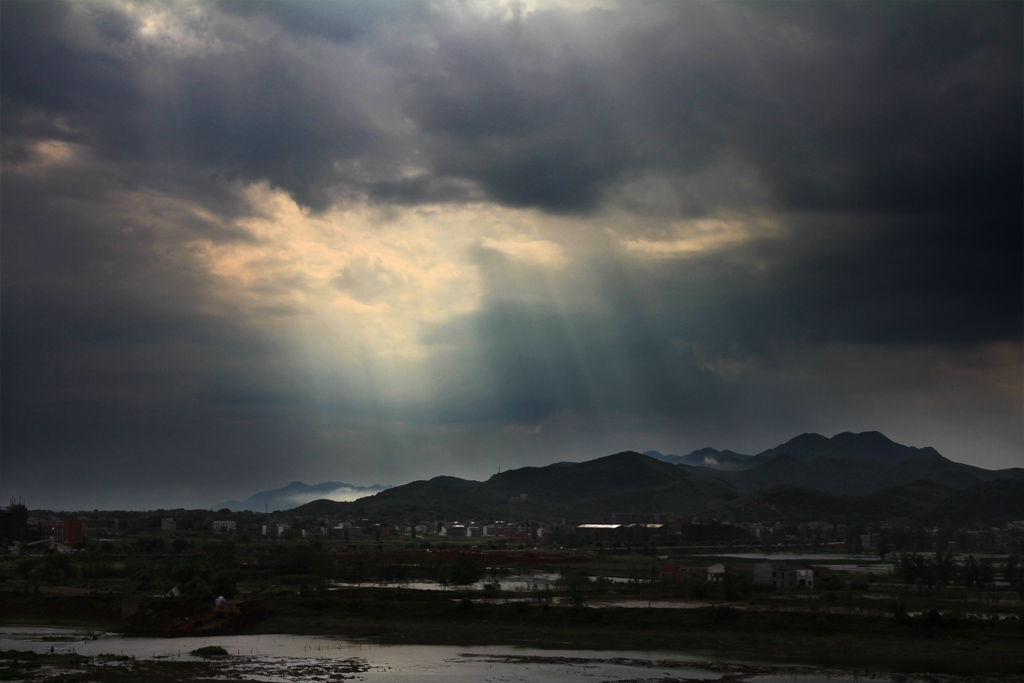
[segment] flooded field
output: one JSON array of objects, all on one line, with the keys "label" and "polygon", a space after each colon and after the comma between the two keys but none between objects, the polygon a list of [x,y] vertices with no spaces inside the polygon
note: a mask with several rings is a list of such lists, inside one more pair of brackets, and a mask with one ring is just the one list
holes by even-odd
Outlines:
[{"label": "flooded field", "polygon": [[765,561],[840,561],[864,563],[877,563],[882,561],[878,557],[862,555],[852,555],[843,553],[751,553],[720,553],[693,555],[692,557],[719,557],[743,559],[753,559]]},{"label": "flooded field", "polygon": [[828,564],[814,565],[817,567],[834,571],[839,571],[879,575],[887,575],[893,573],[893,564],[889,563],[879,563],[875,564],[862,564],[858,565],[852,564]]},{"label": "flooded field", "polygon": [[[458,586],[459,589],[483,590],[486,584],[497,584],[499,590],[521,592],[542,591],[553,587],[560,576],[556,573],[535,572],[526,574],[517,574],[487,579],[467,585]],[[332,582],[334,587],[359,587],[372,586],[396,588],[403,588],[413,590],[443,590],[449,586],[433,580],[411,580],[407,581],[367,582],[358,583],[352,582]]]},{"label": "flooded field", "polygon": [[892,562],[885,561],[877,557],[861,556],[853,556],[846,554],[811,553],[803,554],[732,553],[731,554],[695,555],[695,557],[712,557],[759,560],[764,561],[808,561],[813,562],[814,566],[829,570],[880,575],[887,575],[893,572],[894,566]]},{"label": "flooded field", "polygon": [[[81,673],[85,680],[103,680],[104,672],[132,673],[156,681],[190,680],[197,677],[287,683],[351,680],[385,683],[409,683],[413,681],[443,681],[447,683],[494,682],[594,682],[721,681],[753,683],[844,683],[859,680],[889,681],[894,679],[881,674],[772,665],[680,653],[543,649],[494,646],[444,646],[384,645],[342,638],[278,635],[171,638],[135,638],[71,629],[0,626],[0,639],[6,665],[19,653],[79,655],[78,661],[33,669],[22,679],[5,675],[5,680],[42,680]],[[190,655],[194,649],[221,646],[229,654],[211,659]]]}]

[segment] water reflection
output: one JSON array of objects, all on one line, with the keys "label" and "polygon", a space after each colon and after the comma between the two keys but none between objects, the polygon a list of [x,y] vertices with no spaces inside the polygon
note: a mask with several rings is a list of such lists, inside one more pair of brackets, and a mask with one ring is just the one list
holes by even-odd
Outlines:
[{"label": "water reflection", "polygon": [[[286,683],[354,679],[380,683],[405,683],[434,680],[459,683],[483,681],[572,683],[660,681],[728,681],[738,683],[819,683],[842,683],[859,679],[849,672],[794,666],[779,666],[732,659],[663,652],[564,650],[493,646],[448,646],[382,645],[371,642],[332,637],[316,637],[281,634],[270,635],[163,638],[134,638],[82,630],[8,626],[0,628],[5,650],[29,650],[37,653],[72,652],[93,658],[106,654],[122,657],[115,664],[153,673],[153,667],[172,666],[161,662],[202,663],[210,668],[204,676]],[[218,661],[202,660],[189,654],[194,649],[212,645],[223,647],[230,655]],[[873,676],[874,681],[892,680]]]}]

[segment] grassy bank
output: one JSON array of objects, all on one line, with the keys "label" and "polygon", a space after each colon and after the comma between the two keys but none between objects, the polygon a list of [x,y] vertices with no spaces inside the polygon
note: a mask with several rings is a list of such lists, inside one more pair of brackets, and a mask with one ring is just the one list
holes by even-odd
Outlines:
[{"label": "grassy bank", "polygon": [[105,596],[71,596],[55,594],[40,594],[5,592],[0,594],[0,625],[19,624],[81,628],[116,631],[122,629],[126,623],[121,618],[121,602],[119,598]]}]

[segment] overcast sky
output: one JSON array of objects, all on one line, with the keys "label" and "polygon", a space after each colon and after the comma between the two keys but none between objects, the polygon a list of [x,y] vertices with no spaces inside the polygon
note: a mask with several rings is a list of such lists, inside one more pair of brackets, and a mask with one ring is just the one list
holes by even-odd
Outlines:
[{"label": "overcast sky", "polygon": [[502,468],[589,459],[624,450],[682,453],[705,446],[755,453],[804,432],[880,431],[904,445],[933,446],[950,458],[992,469],[1024,465],[1023,4],[1015,3],[419,2],[145,2],[2,2],[2,105],[2,498],[55,509],[200,507],[300,480],[395,484],[442,474],[482,479]]}]

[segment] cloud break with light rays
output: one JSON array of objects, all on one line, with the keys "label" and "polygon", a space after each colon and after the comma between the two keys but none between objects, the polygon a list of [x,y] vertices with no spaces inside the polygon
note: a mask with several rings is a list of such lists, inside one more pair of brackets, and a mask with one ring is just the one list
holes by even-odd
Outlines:
[{"label": "cloud break with light rays", "polygon": [[991,468],[1024,465],[1024,246],[1021,232],[1024,178],[1024,9],[1014,3],[470,2],[161,2],[59,0],[0,4],[0,151],[2,155],[2,496],[23,496],[35,508],[202,506],[296,480],[392,484],[443,474],[483,479],[499,469],[652,449],[679,453],[706,446],[755,453],[804,432],[879,431],[904,444],[934,447],[952,459]]}]

